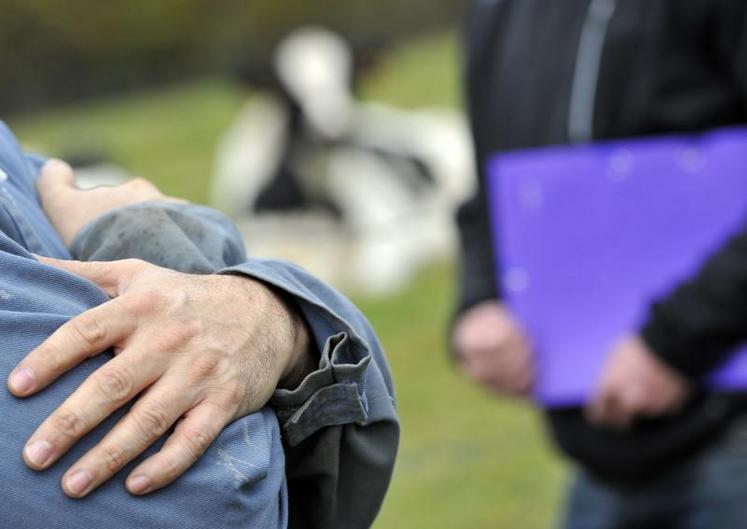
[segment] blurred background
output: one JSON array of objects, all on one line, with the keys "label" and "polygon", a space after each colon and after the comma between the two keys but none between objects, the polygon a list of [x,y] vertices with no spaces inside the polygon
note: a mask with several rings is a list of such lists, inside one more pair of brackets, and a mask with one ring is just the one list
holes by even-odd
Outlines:
[{"label": "blurred background", "polygon": [[459,0],[330,0],[326,2],[254,0],[156,0],[152,2],[5,0],[0,26],[0,112],[27,149],[69,159],[90,183],[113,182],[138,174],[153,180],[165,193],[216,206],[231,216],[243,231],[250,254],[292,258],[347,292],[370,318],[386,347],[397,382],[403,437],[394,480],[376,528],[548,528],[558,508],[564,468],[543,437],[541,418],[526,405],[491,398],[455,373],[446,353],[447,330],[454,297],[454,210],[472,191],[474,172],[460,93],[460,27],[466,2]]}]

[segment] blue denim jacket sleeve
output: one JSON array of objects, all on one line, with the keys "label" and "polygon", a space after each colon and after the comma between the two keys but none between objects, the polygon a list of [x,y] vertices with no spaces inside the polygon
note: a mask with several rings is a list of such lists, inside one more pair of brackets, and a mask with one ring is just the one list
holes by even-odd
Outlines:
[{"label": "blue denim jacket sleeve", "polygon": [[83,229],[71,246],[73,257],[85,260],[106,260],[134,257],[182,271],[211,273],[240,274],[262,281],[285,293],[306,319],[320,354],[318,369],[311,373],[295,390],[276,390],[271,402],[280,420],[286,450],[290,513],[290,527],[335,528],[368,528],[377,514],[390,480],[398,445],[399,431],[392,379],[383,350],[371,326],[357,308],[341,294],[294,264],[278,260],[247,258],[240,235],[224,216],[210,209],[193,205],[153,202],[118,209],[97,219]]},{"label": "blue denim jacket sleeve", "polygon": [[[76,528],[105,526],[114,529],[137,527],[182,528],[213,527],[264,527],[282,529],[287,527],[287,494],[284,453],[279,425],[274,411],[268,407],[228,425],[199,461],[173,485],[143,498],[132,498],[122,487],[123,478],[140,462],[160,448],[165,436],[84,500],[72,500],[64,495],[59,486],[63,473],[106,435],[129,409],[123,406],[77,443],[55,465],[41,473],[27,468],[20,456],[24,444],[42,419],[50,415],[83,381],[111,358],[110,350],[87,360],[64,374],[49,387],[32,398],[19,400],[6,391],[0,391],[0,482],[13,485],[0,487],[0,526],[27,529],[50,526]],[[70,255],[41,209],[34,185],[40,163],[24,154],[7,127],[0,122],[0,338],[0,377],[5,378],[30,350],[34,349],[65,322],[87,310],[106,302],[107,296],[89,281],[41,262],[30,252],[69,260]]]},{"label": "blue denim jacket sleeve", "polygon": [[75,259],[90,261],[107,261],[128,258],[137,258],[167,268],[187,273],[214,273],[231,264],[245,261],[246,253],[240,235],[224,215],[212,209],[200,206],[165,202],[147,202],[116,209],[95,219],[81,230],[70,245],[70,252]]}]

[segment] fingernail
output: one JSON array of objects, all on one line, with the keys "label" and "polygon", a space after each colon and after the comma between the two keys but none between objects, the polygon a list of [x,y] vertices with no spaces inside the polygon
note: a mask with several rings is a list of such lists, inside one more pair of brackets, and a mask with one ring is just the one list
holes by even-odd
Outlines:
[{"label": "fingernail", "polygon": [[33,441],[26,445],[25,450],[25,454],[27,461],[36,466],[43,467],[50,457],[52,453],[52,447],[50,443],[44,440],[39,440],[37,441]]},{"label": "fingernail", "polygon": [[136,494],[141,494],[145,492],[149,489],[151,485],[151,481],[149,477],[143,475],[139,475],[134,477],[130,479],[128,483],[128,487],[131,493]]},{"label": "fingernail", "polygon": [[60,170],[65,168],[67,164],[61,160],[53,158],[50,158],[45,164],[43,168],[45,170],[51,171],[55,171]]},{"label": "fingernail", "polygon": [[72,495],[77,496],[82,495],[84,492],[90,485],[93,481],[93,476],[91,472],[87,470],[83,470],[73,473],[66,481],[66,488]]},{"label": "fingernail", "polygon": [[34,372],[28,368],[21,368],[16,370],[11,374],[10,381],[10,385],[13,391],[22,394],[24,394],[32,389],[35,379]]}]

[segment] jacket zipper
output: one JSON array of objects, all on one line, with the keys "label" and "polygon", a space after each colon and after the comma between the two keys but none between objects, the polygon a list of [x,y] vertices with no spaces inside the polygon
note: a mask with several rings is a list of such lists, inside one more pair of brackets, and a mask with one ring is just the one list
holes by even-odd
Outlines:
[{"label": "jacket zipper", "polygon": [[586,15],[580,36],[576,59],[570,100],[568,122],[568,138],[571,143],[588,142],[593,139],[593,124],[595,101],[603,48],[606,38],[608,27],[616,6],[616,0],[591,0]]}]

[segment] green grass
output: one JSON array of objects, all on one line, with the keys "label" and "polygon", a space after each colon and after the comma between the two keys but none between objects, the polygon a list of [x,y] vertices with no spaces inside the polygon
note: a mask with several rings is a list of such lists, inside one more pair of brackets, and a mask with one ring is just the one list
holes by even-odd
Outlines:
[{"label": "green grass", "polygon": [[361,88],[361,97],[366,100],[385,101],[403,108],[412,108],[442,105],[452,107],[460,107],[462,102],[461,82],[458,74],[461,68],[456,33],[449,33],[421,37],[382,59],[369,74]]},{"label": "green grass", "polygon": [[[451,265],[443,264],[426,269],[403,293],[384,299],[356,299],[378,331],[389,355],[396,382],[403,432],[400,456],[392,486],[376,529],[420,529],[482,528],[535,529],[548,528],[557,509],[564,470],[547,445],[538,416],[528,406],[496,399],[479,390],[457,375],[447,359],[445,344],[446,326],[454,289]],[[206,201],[215,143],[247,96],[227,81],[207,80],[177,87],[101,100],[29,116],[17,116],[9,122],[25,144],[58,156],[94,146],[134,172],[155,180],[165,192],[200,202]],[[361,94],[367,99],[382,100],[407,107],[459,104],[457,53],[454,33],[420,38],[383,60],[365,81]]]},{"label": "green grass", "polygon": [[389,356],[396,381],[400,415],[403,427],[402,445],[392,488],[376,526],[380,529],[413,528],[517,528],[528,529],[549,527],[558,504],[562,470],[557,458],[552,455],[543,437],[538,417],[528,406],[494,398],[479,390],[456,374],[447,356],[445,345],[445,329],[453,294],[451,266],[442,265],[426,269],[402,294],[383,300],[356,300],[369,317],[380,335]]}]

